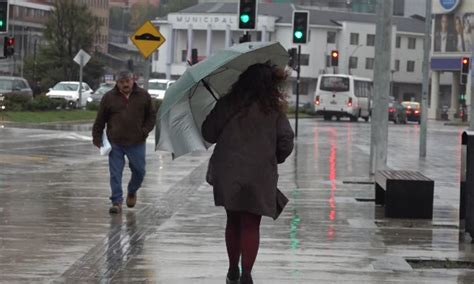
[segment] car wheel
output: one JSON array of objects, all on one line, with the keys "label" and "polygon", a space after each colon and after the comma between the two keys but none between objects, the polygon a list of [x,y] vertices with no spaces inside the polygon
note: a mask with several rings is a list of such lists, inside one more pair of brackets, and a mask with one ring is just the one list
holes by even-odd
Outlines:
[{"label": "car wheel", "polygon": [[366,121],[364,122],[367,122],[369,121],[369,116],[367,116],[365,117],[362,118]]}]

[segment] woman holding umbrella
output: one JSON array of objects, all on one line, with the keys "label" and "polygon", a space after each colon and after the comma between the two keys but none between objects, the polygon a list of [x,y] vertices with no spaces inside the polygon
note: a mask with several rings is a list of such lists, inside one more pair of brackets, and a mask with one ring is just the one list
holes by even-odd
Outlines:
[{"label": "woman holding umbrella", "polygon": [[[214,108],[206,118],[202,126],[202,134],[205,140],[216,145],[209,163],[207,180],[213,187],[215,205],[224,207],[227,214],[225,237],[229,263],[227,283],[238,283],[239,279],[241,284],[253,283],[251,273],[258,251],[259,243],[259,228],[262,215],[277,218],[288,201],[277,188],[278,175],[277,164],[283,163],[292,151],[294,134],[284,111],[286,104],[285,96],[282,91],[287,75],[283,69],[269,63],[258,63],[251,66],[241,74],[226,96],[218,100]],[[241,257],[242,275],[239,270],[239,261]]]}]

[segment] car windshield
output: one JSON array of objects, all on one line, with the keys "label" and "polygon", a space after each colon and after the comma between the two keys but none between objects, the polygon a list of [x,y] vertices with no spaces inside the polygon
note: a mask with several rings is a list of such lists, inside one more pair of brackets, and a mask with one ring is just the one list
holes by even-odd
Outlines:
[{"label": "car windshield", "polygon": [[12,82],[13,82],[12,80],[4,79],[0,79],[0,90],[12,90]]},{"label": "car windshield", "polygon": [[102,86],[98,89],[96,90],[94,94],[101,95],[105,94],[107,92],[113,88],[113,86],[105,85],[103,86]]},{"label": "car windshield", "polygon": [[79,85],[74,83],[57,83],[53,88],[53,90],[68,91],[75,91],[77,90]]},{"label": "car windshield", "polygon": [[149,89],[160,90],[166,90],[167,86],[167,84],[166,83],[154,82],[149,82]]},{"label": "car windshield", "polygon": [[337,92],[344,92],[349,91],[350,87],[349,86],[349,78],[332,76],[325,76],[321,78],[320,89],[324,91]]}]

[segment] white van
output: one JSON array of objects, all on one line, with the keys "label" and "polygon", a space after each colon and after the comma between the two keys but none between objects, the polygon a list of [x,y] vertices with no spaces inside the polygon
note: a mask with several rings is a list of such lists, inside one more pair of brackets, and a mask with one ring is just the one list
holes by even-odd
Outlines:
[{"label": "white van", "polygon": [[334,115],[338,120],[342,117],[349,117],[351,121],[357,121],[360,116],[366,121],[368,121],[371,113],[371,107],[370,103],[372,98],[373,83],[371,79],[352,76],[353,75],[335,74],[319,75],[313,102],[314,102],[314,109],[317,114],[323,115],[324,120],[331,120]]},{"label": "white van", "polygon": [[153,98],[163,100],[165,95],[166,90],[176,81],[171,80],[161,79],[150,79],[148,82],[148,92],[151,96]]}]

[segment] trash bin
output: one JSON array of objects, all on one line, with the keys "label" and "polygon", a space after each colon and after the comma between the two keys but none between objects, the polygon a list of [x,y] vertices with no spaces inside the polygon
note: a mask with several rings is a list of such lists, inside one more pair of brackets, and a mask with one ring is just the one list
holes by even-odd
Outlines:
[{"label": "trash bin", "polygon": [[474,239],[474,131],[466,131],[462,134],[461,157],[461,170],[460,193],[460,230],[469,233],[472,239]]}]

